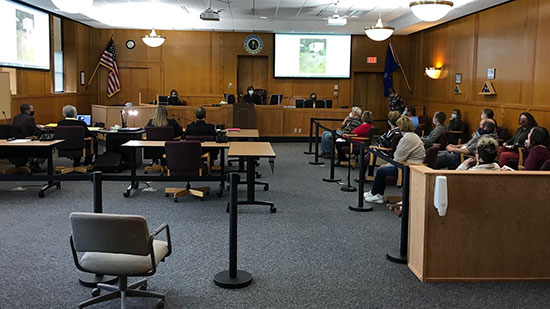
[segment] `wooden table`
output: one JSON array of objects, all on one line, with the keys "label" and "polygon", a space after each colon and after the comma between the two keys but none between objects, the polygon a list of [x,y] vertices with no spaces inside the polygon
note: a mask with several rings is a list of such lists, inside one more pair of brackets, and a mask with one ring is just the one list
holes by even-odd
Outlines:
[{"label": "wooden table", "polygon": [[270,210],[272,213],[277,212],[273,202],[259,201],[255,200],[255,184],[263,184],[265,192],[269,190],[269,185],[266,183],[260,183],[255,181],[255,160],[261,158],[275,158],[276,156],[270,143],[268,142],[232,142],[228,153],[228,157],[233,157],[244,158],[247,162],[247,178],[246,182],[247,186],[247,199],[244,201],[238,201],[238,204],[243,205],[265,205],[270,206]]},{"label": "wooden table", "polygon": [[[124,163],[125,168],[128,168],[132,161],[132,154],[131,154],[129,149],[122,149],[122,145],[127,142],[131,140],[137,140],[142,139],[145,132],[146,131],[142,129],[138,130],[124,130],[112,131],[108,129],[103,129],[96,131],[96,132],[105,136],[105,141],[106,151],[109,152],[121,154],[123,165]],[[140,165],[141,163],[141,156],[138,156],[136,161],[133,161],[135,164]]]},{"label": "wooden table", "polygon": [[238,139],[242,140],[243,139],[259,139],[259,131],[256,129],[240,129],[240,131],[227,131],[226,136],[230,139],[234,140]]},{"label": "wooden table", "polygon": [[[126,191],[123,195],[126,197],[129,197],[132,189],[137,189],[139,185],[139,182],[135,180],[137,173],[136,174],[137,164],[136,165],[137,157],[137,150],[144,148],[164,148],[165,144],[165,141],[139,140],[131,140],[121,145],[121,147],[128,147],[132,148],[132,163],[131,174],[132,180]],[[225,149],[230,148],[231,143],[217,143],[213,141],[201,141],[201,147],[205,148],[220,149],[220,157],[221,175],[219,179],[220,183],[219,192],[218,190],[217,196],[220,197],[223,195],[223,191],[225,186],[225,172],[224,168],[225,156]],[[159,179],[159,181],[165,181],[167,180]]]},{"label": "wooden table", "polygon": [[[64,140],[41,141],[37,140],[26,140],[26,142],[21,142],[25,140],[17,140],[9,141],[4,139],[0,141],[0,158],[13,158],[17,157],[30,158],[47,158],[47,176],[53,176],[53,148]],[[53,181],[49,180],[47,184],[40,189],[39,193],[39,197],[43,198],[46,190],[54,186],[60,189],[60,181]]]}]

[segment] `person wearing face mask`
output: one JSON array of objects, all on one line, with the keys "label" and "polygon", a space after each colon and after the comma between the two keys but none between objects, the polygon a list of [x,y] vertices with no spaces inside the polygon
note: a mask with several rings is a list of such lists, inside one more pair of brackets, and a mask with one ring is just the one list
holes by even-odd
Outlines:
[{"label": "person wearing face mask", "polygon": [[314,92],[310,94],[309,99],[313,101],[314,107],[317,100],[317,96],[315,92]]},{"label": "person wearing face mask", "polygon": [[415,129],[418,128],[419,124],[419,120],[417,116],[416,115],[416,109],[414,106],[410,105],[408,106],[406,106],[404,112],[403,110],[403,115],[409,117],[413,123]]},{"label": "person wearing face mask", "polygon": [[421,137],[421,139],[425,146],[428,147],[432,146],[434,143],[438,142],[441,136],[446,130],[444,124],[446,117],[445,113],[443,112],[438,112],[440,111],[434,113],[433,122],[435,126],[430,133],[426,136]]},{"label": "person wearing face mask", "polygon": [[[497,133],[497,128],[498,126],[496,121],[494,118],[494,111],[491,109],[484,109],[481,114],[481,120],[480,125],[478,128],[477,133],[480,133],[482,129],[481,124],[484,120],[489,119],[493,120],[493,121],[495,125],[494,132]],[[498,140],[498,135],[497,138]]]},{"label": "person wearing face mask", "polygon": [[461,118],[461,111],[458,109],[454,109],[451,114],[451,118],[448,125],[447,129],[450,131],[461,131],[463,122]]},{"label": "person wearing face mask", "polygon": [[451,144],[447,145],[446,150],[439,151],[438,154],[435,165],[437,169],[441,169],[445,168],[452,169],[456,169],[460,164],[460,154],[469,155],[474,155],[476,150],[476,146],[479,139],[483,136],[487,135],[495,139],[499,138],[495,132],[495,125],[494,120],[490,119],[484,119],[481,124],[481,131],[475,133],[473,137],[464,145],[455,145]]},{"label": "person wearing face mask", "polygon": [[[336,132],[340,134],[345,133],[350,133],[356,128],[362,124],[361,118],[362,114],[362,109],[357,106],[353,106],[352,110],[348,116],[342,121],[341,129]],[[320,156],[324,158],[330,158],[332,147],[332,135],[331,131],[325,131],[322,133],[321,146],[321,152]]]},{"label": "person wearing face mask", "polygon": [[506,165],[513,168],[517,168],[517,163],[519,159],[518,147],[523,147],[527,139],[528,135],[532,128],[538,125],[536,121],[532,115],[527,112],[522,112],[519,117],[519,127],[511,138],[503,143],[503,146],[499,147],[498,157],[499,159],[499,165],[502,166]]},{"label": "person wearing face mask", "polygon": [[254,93],[254,87],[251,85],[247,87],[247,93],[243,98],[243,103],[249,103],[256,104],[256,105],[260,104],[261,99],[259,95],[255,94]]},{"label": "person wearing face mask", "polygon": [[377,146],[385,148],[390,148],[392,144],[394,137],[402,135],[400,129],[397,125],[397,121],[401,115],[399,112],[395,111],[390,111],[388,114],[388,124],[390,127],[390,129],[380,136],[377,141]]},{"label": "person wearing face mask", "polygon": [[181,101],[179,98],[179,95],[177,90],[176,89],[172,89],[170,92],[169,101],[169,105],[187,105],[185,101]]},{"label": "person wearing face mask", "polygon": [[22,135],[16,137],[40,136],[41,130],[36,126],[34,116],[34,108],[32,104],[23,103],[20,107],[20,114],[16,115],[13,119],[12,125]]}]

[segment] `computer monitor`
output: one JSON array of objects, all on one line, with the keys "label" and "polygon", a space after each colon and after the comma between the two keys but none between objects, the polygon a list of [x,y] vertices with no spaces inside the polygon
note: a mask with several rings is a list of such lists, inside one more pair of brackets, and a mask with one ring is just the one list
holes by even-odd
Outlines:
[{"label": "computer monitor", "polygon": [[91,126],[91,115],[90,115],[81,114],[77,115],[76,119],[79,120],[83,121],[89,126]]},{"label": "computer monitor", "polygon": [[313,100],[307,99],[309,100],[305,100],[304,103],[304,107],[307,108],[313,108]]},{"label": "computer monitor", "polygon": [[159,100],[158,104],[161,105],[168,105],[169,103],[168,96],[159,96]]},{"label": "computer monitor", "polygon": [[332,108],[332,100],[324,100],[325,102],[325,108]]},{"label": "computer monitor", "polygon": [[315,106],[315,108],[331,108],[332,106],[332,100],[317,100]]},{"label": "computer monitor", "polygon": [[282,94],[272,94],[270,98],[269,106],[270,105],[281,105],[281,101],[283,96]]},{"label": "computer monitor", "polygon": [[233,94],[224,94],[224,100],[229,104],[235,104],[236,100],[235,102],[235,95]]},{"label": "computer monitor", "polygon": [[302,99],[296,99],[295,104],[296,108],[304,108],[304,100]]}]

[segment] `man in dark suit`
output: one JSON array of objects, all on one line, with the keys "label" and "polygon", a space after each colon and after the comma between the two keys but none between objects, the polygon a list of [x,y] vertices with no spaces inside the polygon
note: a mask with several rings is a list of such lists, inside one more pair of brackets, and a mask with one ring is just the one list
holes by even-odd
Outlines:
[{"label": "man in dark suit", "polygon": [[247,87],[247,93],[243,98],[243,103],[252,103],[257,105],[261,103],[261,99],[259,95],[255,94],[254,93],[254,88],[252,85]]},{"label": "man in dark suit", "polygon": [[41,130],[37,128],[34,118],[34,109],[33,105],[25,103],[20,105],[20,114],[16,115],[13,119],[13,124],[12,122],[13,127],[17,130],[20,136],[15,136],[19,138],[33,136],[39,136],[41,131]]},{"label": "man in dark suit", "polygon": [[[71,105],[67,105],[62,108],[62,113],[65,119],[58,121],[57,126],[80,126],[84,128],[85,138],[90,137],[92,138],[94,152],[97,151],[97,140],[96,135],[89,130],[87,125],[84,121],[76,119],[77,112],[76,107]],[[87,153],[83,163],[84,166],[91,165],[94,153]],[[74,164],[75,166],[79,166],[80,162],[75,161]],[[86,148],[90,149],[88,142],[90,141],[86,141]]]},{"label": "man in dark suit", "polygon": [[[205,119],[206,115],[206,110],[202,107],[198,107],[195,111],[196,118],[196,122],[193,122],[188,125],[184,133],[185,137],[192,136],[211,136],[215,138],[217,134],[216,130],[214,125],[206,123]],[[203,149],[203,153],[210,152],[211,158],[211,162],[217,159],[218,151],[216,150],[212,150],[204,151]]]}]

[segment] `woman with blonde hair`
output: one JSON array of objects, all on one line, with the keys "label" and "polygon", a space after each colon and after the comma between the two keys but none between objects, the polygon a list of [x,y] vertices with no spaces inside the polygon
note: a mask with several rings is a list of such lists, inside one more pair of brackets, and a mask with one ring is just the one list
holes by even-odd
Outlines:
[{"label": "woman with blonde hair", "polygon": [[156,109],[153,117],[148,122],[146,126],[157,126],[155,127],[164,126],[168,126],[173,127],[174,131],[174,137],[178,137],[182,136],[183,132],[182,128],[176,120],[168,118],[168,114],[167,110],[165,106],[159,105]]}]

